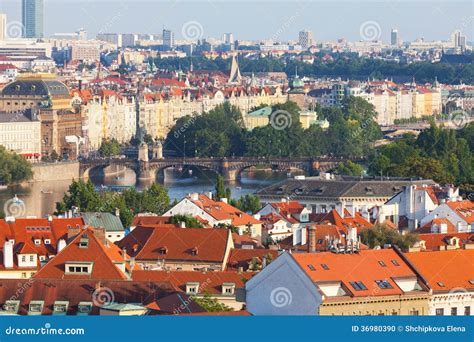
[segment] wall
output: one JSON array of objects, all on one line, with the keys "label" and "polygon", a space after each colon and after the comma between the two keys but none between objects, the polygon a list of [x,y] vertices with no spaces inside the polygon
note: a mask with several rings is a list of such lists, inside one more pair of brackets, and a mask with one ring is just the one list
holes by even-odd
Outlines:
[{"label": "wall", "polygon": [[59,163],[40,163],[32,165],[34,175],[32,181],[37,182],[47,181],[70,180],[79,178],[79,162],[63,162]]}]

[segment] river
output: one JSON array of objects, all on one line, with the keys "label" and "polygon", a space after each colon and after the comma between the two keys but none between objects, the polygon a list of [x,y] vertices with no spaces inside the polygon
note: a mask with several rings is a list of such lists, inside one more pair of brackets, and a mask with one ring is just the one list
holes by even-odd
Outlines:
[{"label": "river", "polygon": [[[19,216],[25,217],[27,216],[44,217],[55,211],[55,203],[61,200],[70,185],[70,181],[52,181],[50,182],[43,182],[29,183],[25,185],[9,187],[5,190],[0,190],[0,206],[5,209],[13,204],[11,200],[15,195],[25,204],[13,208],[19,211]],[[205,171],[197,169],[186,170],[167,169],[158,176],[156,180],[167,188],[171,200],[180,199],[190,193],[198,192],[202,193],[214,190],[216,174],[211,171]],[[287,178],[287,172],[248,169],[242,172],[239,181],[225,184],[231,189],[233,198],[238,198],[242,195],[255,192],[264,187]],[[152,184],[154,180],[142,181],[137,181],[133,171],[126,169],[122,172],[113,176],[105,176],[101,173],[91,175],[91,180],[98,189],[102,186],[135,186],[139,191]],[[291,175],[302,174],[295,172]]]}]

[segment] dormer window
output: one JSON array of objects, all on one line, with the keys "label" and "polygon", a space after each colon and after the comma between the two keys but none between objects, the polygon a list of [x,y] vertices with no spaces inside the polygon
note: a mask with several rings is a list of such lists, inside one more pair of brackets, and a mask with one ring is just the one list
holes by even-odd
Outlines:
[{"label": "dormer window", "polygon": [[198,249],[199,248],[196,247],[192,248],[191,253],[193,256],[197,256],[198,254]]},{"label": "dormer window", "polygon": [[41,315],[43,310],[44,305],[44,301],[40,300],[35,300],[37,301],[31,301],[29,305],[28,314],[29,315]]},{"label": "dormer window", "polygon": [[160,253],[164,255],[168,253],[168,248],[166,247],[161,247],[160,249]]},{"label": "dormer window", "polygon": [[188,282],[186,285],[186,294],[189,294],[194,295],[198,293],[199,289],[199,282]]},{"label": "dormer window", "polygon": [[67,301],[57,301],[54,303],[53,310],[53,315],[65,315],[68,309],[69,302]]},{"label": "dormer window", "polygon": [[77,309],[77,314],[80,315],[89,315],[92,310],[92,302],[79,302]]},{"label": "dormer window", "polygon": [[379,288],[384,289],[390,289],[394,287],[386,280],[377,280],[375,281],[376,283],[379,287]]},{"label": "dormer window", "polygon": [[79,248],[87,248],[88,246],[89,240],[87,234],[84,234],[81,238],[79,242]]},{"label": "dormer window", "polygon": [[34,244],[37,246],[41,245],[41,239],[34,239]]},{"label": "dormer window", "polygon": [[51,244],[51,240],[49,239],[45,239],[44,242],[44,244],[49,245]]},{"label": "dormer window", "polygon": [[222,294],[225,295],[234,295],[235,293],[235,283],[223,283],[222,288]]},{"label": "dormer window", "polygon": [[20,306],[20,301],[18,300],[7,300],[3,306],[3,311],[4,311],[10,314],[17,314]]},{"label": "dormer window", "polygon": [[67,262],[65,266],[65,273],[68,274],[90,274],[92,273],[92,269],[93,263],[91,262],[87,263],[81,262]]}]

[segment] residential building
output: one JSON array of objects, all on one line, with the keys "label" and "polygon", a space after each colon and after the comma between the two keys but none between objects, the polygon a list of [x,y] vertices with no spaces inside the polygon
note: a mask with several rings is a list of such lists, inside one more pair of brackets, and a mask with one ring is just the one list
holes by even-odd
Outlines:
[{"label": "residential building", "polygon": [[0,240],[4,242],[0,247],[3,257],[0,266],[0,278],[5,279],[17,278],[15,279],[29,278],[35,274],[44,264],[58,253],[66,246],[69,229],[73,227],[83,227],[84,223],[82,219],[70,219],[50,218],[46,219],[20,218],[9,217],[0,221]]},{"label": "residential building", "polygon": [[112,242],[116,242],[122,239],[125,235],[125,230],[123,225],[120,219],[120,212],[117,210],[115,214],[107,213],[100,213],[86,212],[78,214],[84,221],[86,225],[97,228],[101,228],[105,229],[106,239]]},{"label": "residential building", "polygon": [[175,39],[174,32],[170,30],[164,29],[163,30],[163,46],[171,50],[172,49],[175,47]]},{"label": "residential building", "polygon": [[43,0],[22,0],[22,12],[23,36],[25,38],[44,38],[44,4]]},{"label": "residential building", "polygon": [[242,233],[244,232],[250,236],[260,241],[262,236],[262,225],[260,221],[254,217],[228,204],[226,197],[217,201],[212,199],[212,194],[200,194],[194,193],[183,199],[165,213],[162,216],[186,215],[190,215],[194,217],[199,217],[207,221],[211,226],[216,227],[220,225],[230,225],[235,227]]},{"label": "residential building", "polygon": [[303,49],[307,49],[313,45],[313,35],[311,31],[304,30],[306,31],[300,31],[299,34],[299,44],[302,48]]},{"label": "residential building", "polygon": [[[245,306],[245,283],[256,273],[252,272],[244,272],[240,273],[234,272],[217,271],[211,272],[181,271],[174,272],[138,270],[133,272],[133,280],[138,281],[152,283],[158,282],[160,283],[169,282],[182,293],[195,298],[202,298],[206,295],[209,295],[220,303],[235,310],[242,310]],[[177,310],[174,314],[188,313],[187,311]]]},{"label": "residential building", "polygon": [[244,272],[251,271],[255,272],[260,270],[277,258],[279,253],[277,250],[273,249],[257,248],[259,249],[237,248],[232,248],[230,254],[227,264],[226,271],[233,271]]},{"label": "residential building", "polygon": [[246,283],[247,297],[247,310],[255,315],[427,315],[429,290],[421,281],[419,277],[404,260],[402,253],[392,249],[382,249],[380,250],[366,250],[355,253],[341,254],[328,252],[314,253],[284,253]]},{"label": "residential building", "polygon": [[[431,222],[436,219],[447,219],[455,228],[457,233],[470,232],[474,232],[474,202],[467,200],[463,200],[459,196],[456,201],[448,200],[446,202],[442,203],[436,208],[422,219],[420,223],[422,227],[426,224]],[[439,225],[439,232],[447,232],[448,223],[445,225]]]},{"label": "residential building", "polygon": [[399,38],[398,29],[392,29],[391,32],[391,36],[390,45],[394,47],[398,47],[400,43]]},{"label": "residential building", "polygon": [[96,44],[90,44],[83,43],[79,44],[75,44],[70,47],[70,52],[71,60],[74,61],[92,62],[96,62],[100,60],[100,47]]},{"label": "residential building", "polygon": [[401,229],[408,229],[413,230],[419,228],[420,222],[429,214],[434,210],[442,203],[448,200],[456,200],[459,195],[459,189],[452,186],[442,186],[430,184],[423,184],[419,185],[411,185],[402,187],[401,191],[390,199],[384,205],[372,209],[372,218],[379,222],[383,222],[388,219]]},{"label": "residential building", "polygon": [[420,252],[406,253],[405,255],[409,262],[414,266],[421,276],[426,286],[428,286],[432,292],[428,302],[429,310],[427,314],[441,316],[471,316],[474,309],[474,249],[467,250],[461,249],[456,250],[425,252]]},{"label": "residential building", "polygon": [[462,249],[474,249],[474,233],[460,233],[456,232],[455,227],[446,220],[448,223],[442,222],[446,219],[437,219],[433,221],[442,221],[438,223],[433,223],[436,228],[432,227],[430,229],[444,229],[442,225],[446,224],[449,228],[447,233],[440,232],[432,233],[424,233],[422,229],[416,231],[419,241],[412,247],[408,250],[413,252],[420,251],[440,251]]},{"label": "residential building", "polygon": [[53,258],[35,274],[34,279],[61,279],[65,280],[82,279],[86,278],[90,280],[102,281],[103,280],[125,280],[130,279],[133,268],[135,267],[126,253],[106,238],[104,229],[87,227],[72,227],[68,229],[68,239],[71,241]]},{"label": "residential building", "polygon": [[375,206],[381,206],[395,195],[401,191],[403,186],[423,184],[434,184],[434,182],[429,180],[415,180],[406,178],[402,178],[350,177],[343,176],[336,179],[329,180],[316,177],[307,177],[303,179],[289,179],[267,187],[257,192],[263,203],[273,202],[277,202],[284,198],[288,198],[292,200],[297,201],[309,208],[312,213],[326,213],[335,208],[339,213],[344,213],[343,209],[347,209],[349,213],[361,212],[363,216],[368,218],[369,213],[369,209]]},{"label": "residential building", "polygon": [[41,124],[36,114],[36,110],[31,110],[15,112],[0,112],[0,145],[4,146],[7,150],[12,151],[24,157],[29,160],[39,160],[41,157]]},{"label": "residential building", "polygon": [[231,232],[227,229],[178,228],[173,225],[158,225],[156,226],[139,226],[134,229],[127,236],[117,243],[120,248],[125,249],[130,256],[134,258],[135,262],[141,269],[148,270],[193,271],[223,271],[226,267],[230,251],[234,247]]}]

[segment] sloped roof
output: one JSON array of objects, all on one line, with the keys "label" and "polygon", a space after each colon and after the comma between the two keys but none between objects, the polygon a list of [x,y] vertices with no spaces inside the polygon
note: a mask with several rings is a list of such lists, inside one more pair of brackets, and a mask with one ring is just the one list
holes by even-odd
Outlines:
[{"label": "sloped roof", "polygon": [[237,270],[242,267],[244,271],[248,270],[251,260],[255,257],[261,261],[265,255],[270,254],[273,258],[274,261],[278,256],[278,251],[269,249],[237,249],[235,248],[231,250],[227,265],[227,270]]},{"label": "sloped roof", "polygon": [[136,258],[136,260],[168,260],[218,262],[224,262],[225,254],[231,231],[226,229],[183,228],[178,228],[173,225],[161,225],[159,226],[138,226],[123,239],[116,244],[120,247],[126,249],[128,254]]},{"label": "sloped roof", "polygon": [[[394,279],[398,278],[413,277],[417,276],[393,249],[383,249],[381,250],[365,250],[355,254],[338,254],[329,252],[311,253],[295,253],[291,255],[294,259],[311,279],[314,283],[322,282],[341,282],[350,294],[355,297],[372,296],[401,295],[405,292],[395,284]],[[381,289],[375,282],[379,280],[386,280],[391,286],[391,288]],[[362,282],[366,289],[356,291],[350,282]],[[324,269],[322,264],[326,264],[328,269]],[[313,266],[314,270],[309,267]],[[394,262],[399,265],[397,267]]]},{"label": "sloped roof", "polygon": [[464,289],[467,291],[474,291],[474,250],[469,250],[459,249],[457,250],[443,251],[421,252],[406,253],[405,255],[427,281],[430,288],[437,292],[447,292],[453,289]]},{"label": "sloped roof", "polygon": [[[105,245],[97,237],[92,228],[86,228],[81,231],[64,249],[47,263],[34,277],[36,279],[86,279],[109,280],[117,280],[128,279],[127,275],[122,272],[114,263],[125,263],[129,256],[123,254],[122,250],[115,245],[107,241]],[[66,274],[65,264],[71,262],[88,262],[93,263],[91,274],[87,275],[77,274]],[[88,247],[79,247],[80,242],[83,238],[88,240]]]}]

